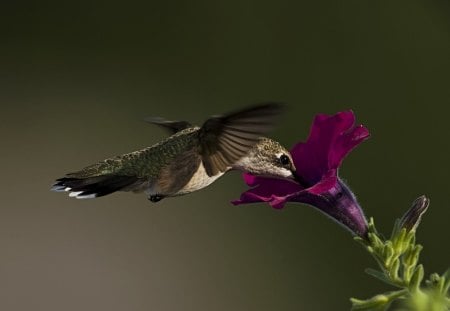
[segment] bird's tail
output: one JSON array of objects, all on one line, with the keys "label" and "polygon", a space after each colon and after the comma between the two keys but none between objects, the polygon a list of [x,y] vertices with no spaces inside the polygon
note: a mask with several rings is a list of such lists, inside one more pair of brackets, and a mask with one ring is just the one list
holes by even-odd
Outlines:
[{"label": "bird's tail", "polygon": [[107,195],[117,191],[130,189],[139,179],[135,176],[128,176],[111,174],[89,177],[71,177],[71,173],[65,177],[57,179],[55,183],[50,190],[60,192],[69,192],[69,196],[79,199],[85,199],[94,198]]}]

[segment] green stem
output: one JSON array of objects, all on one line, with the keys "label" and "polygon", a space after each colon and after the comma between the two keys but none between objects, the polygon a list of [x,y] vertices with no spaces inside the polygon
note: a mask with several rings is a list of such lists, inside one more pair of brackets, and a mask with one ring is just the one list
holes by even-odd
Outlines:
[{"label": "green stem", "polygon": [[390,285],[400,288],[399,290],[377,295],[367,300],[351,299],[352,305],[352,310],[384,310],[395,300],[399,298],[405,298],[411,306],[416,305],[413,310],[423,310],[417,305],[418,301],[432,297],[432,295],[438,295],[443,304],[449,304],[447,289],[445,289],[446,275],[441,277],[437,275],[432,275],[430,283],[437,284],[422,290],[422,282],[424,274],[423,266],[419,262],[419,257],[422,246],[415,244],[415,228],[409,231],[405,228],[397,228],[389,240],[383,239],[376,231],[372,218],[369,223],[369,228],[368,239],[355,238],[361,243],[372,256],[381,270],[366,269],[366,273]]}]

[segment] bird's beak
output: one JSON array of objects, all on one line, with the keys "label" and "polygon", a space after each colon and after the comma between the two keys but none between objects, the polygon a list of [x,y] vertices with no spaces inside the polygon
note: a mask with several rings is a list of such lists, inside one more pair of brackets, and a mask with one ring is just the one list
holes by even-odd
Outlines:
[{"label": "bird's beak", "polygon": [[295,181],[296,182],[302,186],[302,187],[307,188],[309,187],[307,182],[298,174],[297,174],[295,170],[293,171],[292,172],[293,178]]},{"label": "bird's beak", "polygon": [[297,171],[297,170],[293,163],[291,165],[291,169],[290,169],[292,176],[292,180],[293,178],[296,182],[298,178],[298,177],[296,173]]},{"label": "bird's beak", "polygon": [[290,178],[294,180],[297,180],[296,170],[295,169],[291,169],[291,174]]}]

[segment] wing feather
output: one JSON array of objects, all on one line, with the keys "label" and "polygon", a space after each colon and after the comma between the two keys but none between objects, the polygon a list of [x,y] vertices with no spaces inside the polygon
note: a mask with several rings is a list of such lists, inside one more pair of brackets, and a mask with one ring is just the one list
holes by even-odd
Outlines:
[{"label": "wing feather", "polygon": [[163,118],[159,117],[148,117],[143,120],[145,121],[156,125],[157,125],[164,129],[170,134],[172,135],[187,128],[192,127],[193,125],[186,121],[175,121],[167,120]]},{"label": "wing feather", "polygon": [[221,116],[216,116],[209,119],[205,122],[199,131],[200,149],[204,166],[206,171],[209,176],[213,176],[228,169],[234,163],[244,156],[260,139],[265,134],[272,129],[275,117],[282,111],[282,105],[278,103],[266,103],[253,106]]}]

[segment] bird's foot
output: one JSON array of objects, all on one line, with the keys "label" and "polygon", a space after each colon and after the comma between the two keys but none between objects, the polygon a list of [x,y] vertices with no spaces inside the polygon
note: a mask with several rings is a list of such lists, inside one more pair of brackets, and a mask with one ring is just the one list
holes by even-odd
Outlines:
[{"label": "bird's foot", "polygon": [[164,197],[165,196],[161,195],[155,194],[157,195],[150,195],[148,198],[148,200],[154,203],[158,202],[164,198]]}]

